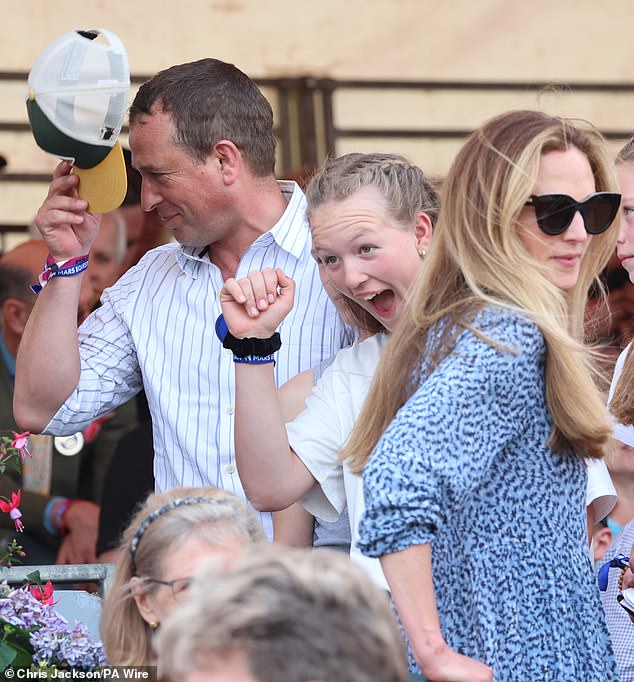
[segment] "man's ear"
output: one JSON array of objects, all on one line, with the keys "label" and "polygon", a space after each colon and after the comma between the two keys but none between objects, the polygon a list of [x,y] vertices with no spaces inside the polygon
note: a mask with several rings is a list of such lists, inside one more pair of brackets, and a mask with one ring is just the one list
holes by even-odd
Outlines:
[{"label": "man's ear", "polygon": [[143,588],[141,580],[137,577],[132,577],[130,580],[130,585],[131,593],[135,601],[138,610],[142,618],[149,624],[154,624],[154,628],[160,621],[152,608],[148,594]]},{"label": "man's ear", "polygon": [[5,326],[9,328],[15,335],[21,337],[29,317],[33,306],[28,302],[24,300],[16,298],[7,298],[4,302],[2,308],[2,316]]},{"label": "man's ear", "polygon": [[594,557],[595,561],[601,560],[610,546],[613,538],[611,529],[607,527],[602,527],[593,534],[593,543]]},{"label": "man's ear", "polygon": [[226,185],[230,185],[234,183],[237,177],[240,166],[242,162],[242,155],[234,143],[224,139],[217,142],[213,147],[212,152],[218,160],[223,179]]},{"label": "man's ear", "polygon": [[421,211],[416,214],[415,223],[415,235],[418,253],[423,257],[424,257],[429,249],[431,243],[433,227],[430,217],[424,212]]}]

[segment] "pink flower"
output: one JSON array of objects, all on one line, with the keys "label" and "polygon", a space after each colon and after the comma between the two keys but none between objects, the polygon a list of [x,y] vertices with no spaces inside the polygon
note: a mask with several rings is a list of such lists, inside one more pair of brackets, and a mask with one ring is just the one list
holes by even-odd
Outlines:
[{"label": "pink flower", "polygon": [[14,438],[11,443],[11,447],[16,448],[23,463],[26,458],[31,456],[28,450],[28,439],[30,435],[28,431],[20,434],[13,432]]},{"label": "pink flower", "polygon": [[30,586],[30,591],[32,596],[43,604],[48,605],[54,605],[53,592],[53,585],[51,581],[47,581],[43,587],[40,585]]},{"label": "pink flower", "polygon": [[14,522],[17,531],[23,532],[24,528],[23,524],[21,520],[22,514],[18,507],[21,499],[21,492],[19,489],[17,493],[13,492],[11,496],[11,501],[5,498],[6,500],[0,499],[0,511],[7,513]]}]

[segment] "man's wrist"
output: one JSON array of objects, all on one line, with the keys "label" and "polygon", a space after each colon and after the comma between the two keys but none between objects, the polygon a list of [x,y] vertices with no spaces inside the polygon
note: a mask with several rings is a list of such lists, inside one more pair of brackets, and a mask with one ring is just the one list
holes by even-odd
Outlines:
[{"label": "man's wrist", "polygon": [[53,497],[46,506],[44,514],[44,528],[53,535],[64,537],[69,531],[67,515],[72,506],[76,503],[82,501],[76,498],[72,499],[63,497]]},{"label": "man's wrist", "polygon": [[37,284],[31,285],[31,290],[37,295],[51,279],[55,277],[69,277],[77,275],[83,272],[88,267],[88,255],[85,255],[57,261],[49,254],[46,261],[44,271],[39,275]]},{"label": "man's wrist", "polygon": [[69,499],[61,496],[56,496],[51,498],[44,509],[43,520],[44,527],[51,535],[58,536],[60,535],[60,530],[58,518],[69,501]]}]

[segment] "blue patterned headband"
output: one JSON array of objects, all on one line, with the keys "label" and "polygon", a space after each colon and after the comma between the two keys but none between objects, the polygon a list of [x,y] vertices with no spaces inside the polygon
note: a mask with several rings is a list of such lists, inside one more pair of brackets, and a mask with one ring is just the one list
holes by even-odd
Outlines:
[{"label": "blue patterned headband", "polygon": [[149,514],[139,526],[132,539],[129,548],[131,572],[134,577],[136,574],[136,564],[135,559],[138,546],[144,534],[149,526],[158,518],[164,514],[176,508],[187,505],[191,505],[201,503],[226,504],[229,500],[225,499],[218,499],[203,497],[189,497],[185,498],[179,498],[175,499]]}]

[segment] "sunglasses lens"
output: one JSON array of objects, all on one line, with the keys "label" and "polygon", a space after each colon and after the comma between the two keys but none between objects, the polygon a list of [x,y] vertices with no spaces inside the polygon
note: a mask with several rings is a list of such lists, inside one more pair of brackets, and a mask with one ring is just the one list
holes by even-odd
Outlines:
[{"label": "sunglasses lens", "polygon": [[622,196],[618,193],[600,192],[591,196],[583,202],[577,203],[568,195],[552,194],[531,197],[539,227],[546,234],[552,236],[562,234],[570,225],[577,210],[581,213],[586,231],[590,234],[598,234],[604,232],[611,225],[617,214]]},{"label": "sunglasses lens", "polygon": [[533,197],[533,205],[535,209],[536,219],[541,230],[548,235],[558,235],[564,232],[573,220],[576,206],[569,196],[564,195],[553,194]]},{"label": "sunglasses lens", "polygon": [[598,234],[606,231],[615,218],[619,208],[621,198],[619,194],[607,193],[598,193],[589,198],[585,203],[581,210],[583,216],[586,229],[589,234]]}]

